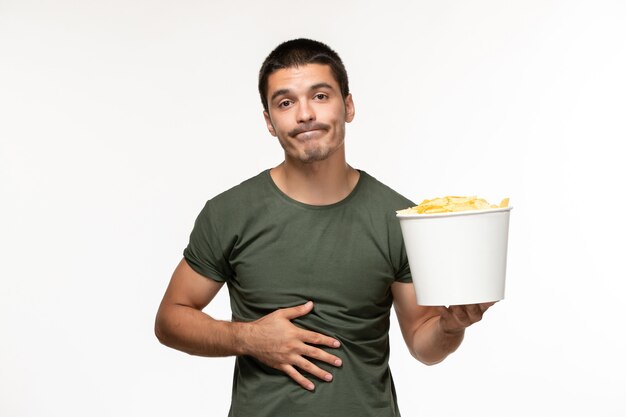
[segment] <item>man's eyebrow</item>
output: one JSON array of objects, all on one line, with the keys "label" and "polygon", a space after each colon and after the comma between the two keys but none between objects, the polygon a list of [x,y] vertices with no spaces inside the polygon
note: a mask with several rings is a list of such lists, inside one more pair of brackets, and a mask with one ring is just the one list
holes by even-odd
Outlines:
[{"label": "man's eyebrow", "polygon": [[[323,88],[325,88],[333,90],[333,86],[325,82],[322,82],[315,84],[310,87],[309,90],[317,90]],[[286,89],[279,89],[273,93],[270,99],[271,102],[279,96],[288,94],[292,90]]]},{"label": "man's eyebrow", "polygon": [[287,94],[291,91],[288,89],[279,89],[273,93],[270,99],[270,101],[273,101],[278,96]]},{"label": "man's eyebrow", "polygon": [[324,82],[320,82],[320,83],[315,84],[309,88],[311,89],[309,90],[316,90],[322,88],[333,89],[332,85],[329,84]]}]

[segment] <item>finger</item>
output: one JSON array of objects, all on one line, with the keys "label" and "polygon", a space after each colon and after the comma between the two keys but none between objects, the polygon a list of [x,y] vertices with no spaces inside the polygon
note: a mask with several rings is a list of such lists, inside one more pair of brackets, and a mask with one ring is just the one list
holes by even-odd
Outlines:
[{"label": "finger", "polygon": [[450,306],[450,309],[453,317],[456,321],[459,324],[467,326],[470,322],[469,316],[465,310],[464,306],[460,305],[452,305],[454,306]]},{"label": "finger", "polygon": [[301,340],[305,342],[310,344],[321,345],[330,347],[334,348],[338,348],[340,346],[340,342],[337,340],[328,336],[315,332],[304,330],[300,334]]},{"label": "finger", "polygon": [[453,310],[454,306],[450,306],[443,309],[440,318],[440,324],[445,332],[450,333],[457,333],[463,330],[465,327],[459,320],[455,314]]},{"label": "finger", "polygon": [[483,313],[496,303],[497,302],[490,302],[486,303],[483,303],[479,304],[481,309],[483,312]]},{"label": "finger", "polygon": [[293,366],[289,365],[285,365],[281,370],[297,383],[305,389],[312,391],[315,387],[313,383],[297,371]]},{"label": "finger", "polygon": [[316,347],[308,345],[304,345],[304,347],[301,353],[304,356],[324,362],[334,366],[338,367],[342,365],[342,360],[338,357]]},{"label": "finger", "polygon": [[440,316],[440,321],[442,321],[449,324],[454,326],[458,326],[459,324],[458,318],[455,315],[452,309],[453,305],[448,307],[442,307],[442,308]]},{"label": "finger", "polygon": [[289,320],[292,320],[299,317],[303,316],[307,314],[311,311],[313,307],[313,301],[309,301],[304,304],[288,308],[281,309],[279,310],[283,316]]},{"label": "finger", "polygon": [[438,307],[441,319],[449,319],[452,313],[449,307],[441,306],[442,307]]},{"label": "finger", "polygon": [[481,320],[482,319],[483,311],[480,306],[481,305],[475,304],[472,304],[464,306],[465,311],[471,323],[472,324],[477,322]]},{"label": "finger", "polygon": [[302,357],[298,357],[294,362],[293,365],[302,370],[316,377],[321,380],[329,382],[331,381],[333,377],[329,372],[320,368],[308,360]]}]

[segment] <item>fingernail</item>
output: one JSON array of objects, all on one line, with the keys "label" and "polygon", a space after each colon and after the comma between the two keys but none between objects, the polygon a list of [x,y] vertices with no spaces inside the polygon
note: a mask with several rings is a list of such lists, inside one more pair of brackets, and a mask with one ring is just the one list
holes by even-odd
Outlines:
[{"label": "fingernail", "polygon": [[314,389],[314,385],[312,383],[308,385],[307,384],[307,388],[308,390],[312,390]]},{"label": "fingernail", "polygon": [[338,341],[334,341],[333,343],[333,347],[337,348],[338,347],[340,346],[340,342]]},{"label": "fingernail", "polygon": [[326,374],[325,376],[325,380],[327,381],[331,381],[333,378],[331,374]]},{"label": "fingernail", "polygon": [[336,366],[340,366],[342,365],[342,361],[340,359],[336,359],[338,360],[335,360],[334,365]]}]

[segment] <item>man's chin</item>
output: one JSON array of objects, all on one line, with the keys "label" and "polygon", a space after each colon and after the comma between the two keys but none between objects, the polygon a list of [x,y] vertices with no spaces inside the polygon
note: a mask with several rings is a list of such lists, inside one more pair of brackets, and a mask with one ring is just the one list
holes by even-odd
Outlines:
[{"label": "man's chin", "polygon": [[305,164],[311,164],[325,160],[327,158],[319,156],[303,156],[296,158],[300,163]]},{"label": "man's chin", "polygon": [[303,155],[300,155],[300,161],[304,163],[312,163],[322,161],[327,159],[330,155],[329,150],[323,149],[317,149],[313,150],[306,151]]}]

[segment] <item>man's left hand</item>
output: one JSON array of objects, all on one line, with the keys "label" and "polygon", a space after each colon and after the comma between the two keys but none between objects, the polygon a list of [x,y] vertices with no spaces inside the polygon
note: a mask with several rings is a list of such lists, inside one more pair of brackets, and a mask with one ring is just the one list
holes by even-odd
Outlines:
[{"label": "man's left hand", "polygon": [[486,310],[496,303],[494,302],[487,303],[462,305],[454,305],[447,307],[440,307],[440,325],[442,330],[446,333],[453,334],[462,332],[464,329],[481,320]]}]

